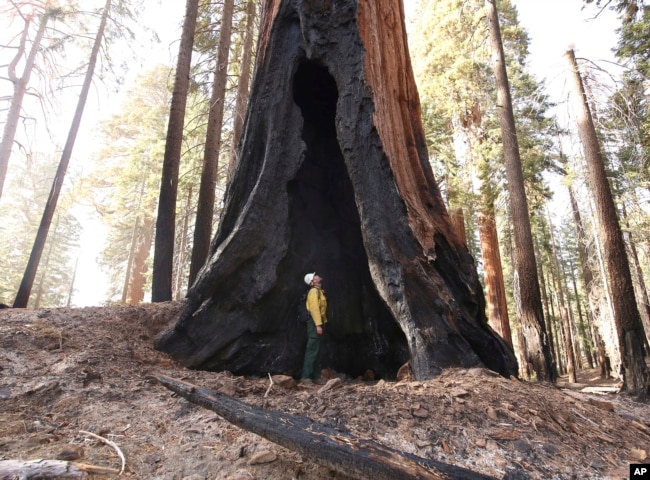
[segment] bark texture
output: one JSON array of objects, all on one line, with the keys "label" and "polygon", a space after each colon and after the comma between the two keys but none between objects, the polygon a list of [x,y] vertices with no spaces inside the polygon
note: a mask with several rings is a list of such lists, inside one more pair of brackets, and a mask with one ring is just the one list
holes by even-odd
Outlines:
[{"label": "bark texture", "polygon": [[186,105],[190,82],[189,78],[192,52],[198,12],[198,0],[186,0],[185,14],[178,56],[165,146],[156,226],[155,247],[153,263],[152,290],[152,302],[164,302],[172,299],[172,286],[177,193],[178,189],[178,181]]},{"label": "bark texture", "polygon": [[635,297],[634,287],[618,215],[605,170],[605,162],[590,111],[584,87],[573,50],[568,50],[565,55],[572,71],[578,107],[577,124],[587,167],[587,171],[597,215],[599,236],[602,243],[609,289],[611,294],[614,321],[624,374],[625,390],[645,398],[650,392],[650,382],[646,365],[643,341],[645,334]]},{"label": "bark texture", "polygon": [[229,370],[238,373],[289,371],[301,365],[306,326],[296,323],[296,305],[304,287],[303,274],[316,271],[323,277],[329,308],[322,364],[355,376],[371,368],[381,376],[394,376],[401,365],[408,360],[415,378],[431,378],[444,367],[484,365],[504,375],[516,375],[518,365],[510,349],[486,323],[484,299],[473,261],[465,245],[456,236],[428,162],[420,116],[420,108],[407,49],[402,3],[391,0],[268,0],[262,19],[256,70],[240,152],[240,160],[226,195],[222,220],[207,261],[187,295],[186,306],[176,326],[156,339],[156,346],[190,367]]},{"label": "bark texture", "polygon": [[484,277],[487,305],[487,311],[488,321],[494,330],[512,347],[512,333],[510,327],[502,265],[498,241],[498,233],[492,208],[479,212],[478,221],[482,255],[484,266]]},{"label": "bark texture", "polygon": [[199,270],[206,260],[208,255],[213,231],[212,227],[220,156],[226,91],[228,76],[228,68],[234,4],[234,0],[224,0],[220,28],[217,59],[215,66],[204,150],[203,166],[200,185],[189,276],[189,286],[193,283]]},{"label": "bark texture", "polygon": [[510,205],[513,221],[515,268],[515,284],[516,312],[521,325],[521,343],[525,359],[535,373],[538,380],[554,381],[556,375],[553,369],[550,349],[544,319],[528,206],[524,185],[523,171],[520,156],[509,84],[505,64],[505,59],[496,4],[496,0],[485,0],[485,4],[489,23],[491,44],[494,57],[494,70],[496,81],[499,116],[506,167]]}]

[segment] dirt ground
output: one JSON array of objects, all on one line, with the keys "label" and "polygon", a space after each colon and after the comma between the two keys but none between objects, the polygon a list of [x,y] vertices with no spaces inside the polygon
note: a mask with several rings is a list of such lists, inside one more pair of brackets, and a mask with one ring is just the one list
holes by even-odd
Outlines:
[{"label": "dirt ground", "polygon": [[188,402],[158,384],[151,376],[157,373],[219,391],[253,405],[300,415],[404,452],[463,467],[498,478],[563,479],[627,479],[630,463],[650,463],[650,406],[616,393],[616,381],[600,382],[596,371],[583,371],[576,386],[561,382],[556,386],[503,378],[483,369],[451,369],[431,381],[366,381],[344,378],[340,387],[322,392],[320,386],[283,388],[265,378],[236,377],[228,373],[193,371],[182,368],[152,348],[152,338],[172,322],[181,307],[178,303],[100,308],[29,310],[0,309],[0,466],[4,461],[61,460],[121,470],[124,455],[124,473],[92,474],[90,478],[274,480],[342,480],[350,478],[226,422],[211,411]]}]

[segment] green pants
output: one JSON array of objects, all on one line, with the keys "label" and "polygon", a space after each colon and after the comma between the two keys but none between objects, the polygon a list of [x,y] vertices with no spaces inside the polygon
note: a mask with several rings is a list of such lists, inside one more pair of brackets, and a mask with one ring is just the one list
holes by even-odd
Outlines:
[{"label": "green pants", "polygon": [[305,354],[302,373],[302,378],[308,378],[312,379],[319,378],[321,373],[320,362],[319,358],[322,335],[318,335],[314,322],[311,319],[307,321],[307,341]]}]

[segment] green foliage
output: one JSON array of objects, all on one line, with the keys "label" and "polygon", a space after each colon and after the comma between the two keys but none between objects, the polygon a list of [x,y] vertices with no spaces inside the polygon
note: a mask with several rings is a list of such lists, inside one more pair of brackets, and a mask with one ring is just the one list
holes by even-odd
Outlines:
[{"label": "green foliage", "polygon": [[168,85],[169,71],[167,67],[159,66],[141,76],[136,86],[128,91],[120,112],[113,115],[101,125],[102,147],[98,154],[98,166],[90,180],[92,198],[108,229],[108,238],[100,260],[110,279],[109,297],[113,300],[121,294],[133,243],[146,236],[148,232],[142,231],[142,226],[147,224],[146,220],[155,218],[166,132],[167,119],[171,97],[170,89]]},{"label": "green foliage", "polygon": [[[0,211],[0,302],[8,304],[12,303],[22,279],[32,248],[45,204],[49,194],[56,166],[55,162],[40,155],[32,155],[27,164],[15,166],[20,170],[9,178],[8,187],[2,198],[2,207]],[[34,307],[35,297],[40,294],[39,306],[44,307],[65,306],[73,277],[75,257],[81,232],[79,221],[68,210],[71,201],[70,197],[63,197],[54,219],[37,274],[37,280],[30,299],[30,307]]]},{"label": "green foliage", "polygon": [[[492,53],[489,48],[487,24],[482,0],[421,0],[416,9],[409,36],[415,74],[421,99],[424,124],[432,166],[450,207],[462,207],[470,225],[477,206],[484,211],[493,211],[495,205],[504,206],[505,176],[492,64]],[[518,23],[517,13],[509,0],[501,0],[499,4],[502,34],[517,125],[521,157],[529,200],[534,210],[539,210],[550,194],[543,180],[544,172],[556,169],[553,148],[555,129],[547,114],[551,105],[543,91],[544,86],[536,81],[524,68],[528,53],[528,36]],[[478,253],[476,232],[468,230],[468,241],[473,252]]]}]

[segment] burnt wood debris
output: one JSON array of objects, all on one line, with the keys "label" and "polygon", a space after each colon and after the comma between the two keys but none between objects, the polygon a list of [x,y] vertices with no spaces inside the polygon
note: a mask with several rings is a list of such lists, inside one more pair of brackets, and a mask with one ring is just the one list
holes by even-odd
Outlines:
[{"label": "burnt wood debris", "polygon": [[404,478],[428,480],[496,480],[496,478],[453,465],[395,450],[372,440],[357,437],[346,432],[331,428],[302,416],[257,407],[208,389],[198,387],[157,373],[156,379],[165,387],[193,403],[213,411],[234,425],[257,434],[277,444],[296,452],[318,464],[358,480],[392,480],[398,478]]},{"label": "burnt wood debris", "polygon": [[511,349],[487,324],[483,295],[473,258],[456,234],[430,167],[420,113],[420,106],[408,52],[402,3],[394,0],[268,0],[263,11],[254,79],[243,133],[239,148],[239,162],[228,188],[219,228],[211,245],[208,259],[187,294],[184,308],[176,325],[156,338],[155,346],[190,368],[231,371],[236,374],[299,373],[305,341],[305,326],[296,321],[296,304],[304,288],[303,274],[316,271],[323,278],[329,306],[322,365],[356,377],[371,369],[376,378],[394,378],[399,368],[408,361],[414,379],[434,378],[443,368],[485,366],[505,376],[517,375],[517,362]]}]

